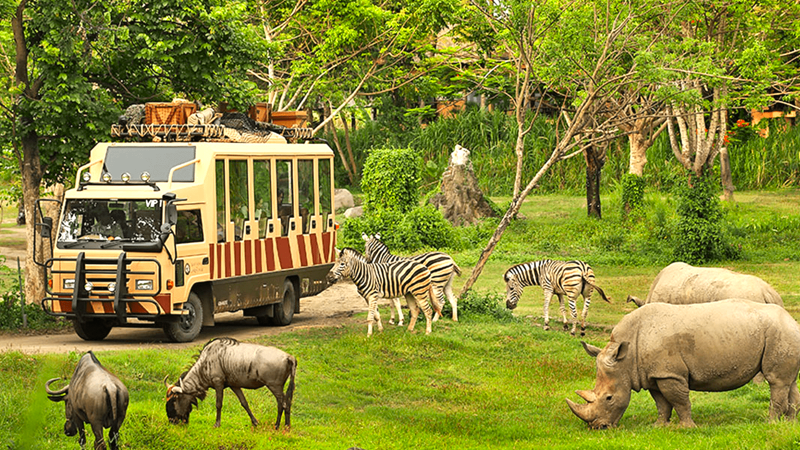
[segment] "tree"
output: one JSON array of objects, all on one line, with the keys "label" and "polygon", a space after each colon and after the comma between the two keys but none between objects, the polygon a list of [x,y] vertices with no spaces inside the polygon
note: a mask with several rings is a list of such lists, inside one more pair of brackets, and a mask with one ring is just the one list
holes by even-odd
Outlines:
[{"label": "tree", "polygon": [[[489,70],[473,72],[473,78],[481,82],[481,87],[503,93],[501,82],[494,80],[495,73],[511,70],[511,79],[515,81],[508,94],[517,119],[519,135],[523,137],[531,128],[526,120],[531,99],[540,98],[556,90],[564,100],[557,106],[559,113],[554,119],[559,137],[549,158],[523,189],[516,190],[509,207],[480,256],[477,264],[462,290],[462,296],[471,288],[511,220],[518,212],[522,202],[552,165],[562,160],[581,154],[591,147],[614,137],[617,132],[616,115],[607,110],[610,97],[616,96],[621,87],[632,82],[637,75],[637,65],[630,62],[639,43],[640,24],[650,19],[656,8],[634,2],[604,3],[568,3],[543,1],[533,2],[494,2],[490,4],[473,2],[472,6],[492,32],[491,37],[486,37],[498,50],[496,64],[484,64]],[[515,150],[519,162],[524,154],[524,141],[519,138]],[[521,178],[521,163],[517,162],[517,178]],[[540,111],[543,101],[534,105],[534,111]]]},{"label": "tree", "polygon": [[[3,16],[13,36],[13,50],[4,55],[16,61],[9,75],[13,78],[9,96],[0,98],[2,142],[20,155],[23,193],[27,222],[28,243],[34,240],[34,210],[42,181],[61,182],[73,174],[77,164],[84,161],[93,142],[107,138],[110,123],[114,122],[124,104],[153,99],[170,99],[176,92],[201,101],[223,99],[245,106],[255,85],[247,81],[245,72],[253,57],[259,58],[263,51],[252,37],[252,31],[238,19],[244,8],[239,4],[211,0],[190,5],[169,0],[139,4],[125,2],[97,3],[81,1],[64,3],[47,0],[21,0],[11,13]],[[34,263],[33,249],[29,246],[26,262],[26,297],[29,302],[44,297],[43,273]]]}]

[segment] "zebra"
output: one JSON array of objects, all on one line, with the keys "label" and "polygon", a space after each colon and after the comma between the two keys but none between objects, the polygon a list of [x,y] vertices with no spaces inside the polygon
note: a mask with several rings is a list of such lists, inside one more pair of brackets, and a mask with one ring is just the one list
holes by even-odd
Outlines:
[{"label": "zebra", "polygon": [[[431,271],[431,279],[440,309],[444,304],[444,299],[446,295],[452,309],[452,321],[458,321],[457,306],[457,299],[452,290],[453,274],[461,276],[461,270],[451,257],[447,254],[442,252],[430,252],[408,257],[402,257],[391,254],[390,250],[380,239],[380,233],[373,236],[362,234],[362,238],[365,242],[365,256],[367,261],[371,263],[383,263],[410,260],[424,265]],[[399,299],[391,299],[397,311],[399,319],[398,325],[403,325],[403,316]],[[390,323],[394,322],[394,310],[390,310]],[[432,321],[437,321],[440,315],[437,311]]]},{"label": "zebra", "polygon": [[549,331],[549,306],[552,295],[556,293],[558,297],[565,330],[569,328],[568,326],[563,296],[567,296],[572,318],[572,325],[571,334],[575,335],[577,319],[576,302],[579,293],[584,297],[584,304],[581,317],[581,336],[585,336],[585,326],[593,288],[597,290],[605,301],[610,303],[610,299],[599,286],[595,284],[594,274],[590,266],[584,262],[575,260],[569,261],[559,261],[547,259],[516,265],[508,269],[504,275],[507,290],[506,307],[513,310],[517,305],[524,287],[534,285],[541,285],[544,291],[544,329]]},{"label": "zebra", "polygon": [[328,283],[332,284],[344,278],[350,278],[356,286],[360,295],[367,301],[369,309],[368,316],[368,329],[367,336],[372,336],[373,323],[377,322],[378,331],[382,332],[383,328],[377,306],[377,299],[382,298],[394,298],[402,296],[406,297],[411,313],[408,330],[413,331],[421,307],[426,319],[426,334],[430,334],[432,318],[431,303],[440,314],[441,310],[435,301],[430,272],[425,266],[412,261],[400,261],[392,263],[373,264],[367,263],[363,255],[353,248],[343,248],[339,254],[338,260],[331,269],[327,276]]}]

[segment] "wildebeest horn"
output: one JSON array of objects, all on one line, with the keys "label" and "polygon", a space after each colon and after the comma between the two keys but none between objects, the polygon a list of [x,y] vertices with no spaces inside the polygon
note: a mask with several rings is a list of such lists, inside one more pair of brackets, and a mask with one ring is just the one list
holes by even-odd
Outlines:
[{"label": "wildebeest horn", "polygon": [[164,383],[165,387],[169,388],[170,386],[170,385],[167,381],[167,380],[169,376],[168,374],[167,377],[166,375],[163,381],[163,385]]},{"label": "wildebeest horn", "polygon": [[47,381],[45,387],[47,394],[53,396],[65,395],[68,391],[69,387],[69,383],[64,387],[58,391],[52,391],[49,387],[52,382],[62,379],[60,377],[58,378],[53,378]]}]

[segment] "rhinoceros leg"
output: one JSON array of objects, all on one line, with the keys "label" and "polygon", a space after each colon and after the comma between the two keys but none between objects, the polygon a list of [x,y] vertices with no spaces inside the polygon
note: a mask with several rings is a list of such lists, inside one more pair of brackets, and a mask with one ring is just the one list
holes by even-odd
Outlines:
[{"label": "rhinoceros leg", "polygon": [[670,404],[662,394],[659,390],[651,389],[650,393],[656,404],[658,415],[657,421],[655,423],[656,426],[661,426],[669,424],[673,408],[672,404]]},{"label": "rhinoceros leg", "polygon": [[794,380],[790,385],[780,382],[770,382],[770,421],[775,421],[779,419],[783,416],[790,420],[795,420],[798,407],[798,402],[800,402],[800,393]]},{"label": "rhinoceros leg", "polygon": [[685,380],[671,379],[658,379],[657,382],[658,389],[668,403],[670,403],[679,416],[679,424],[683,427],[697,427],[692,419],[691,414],[691,405],[688,384]]}]

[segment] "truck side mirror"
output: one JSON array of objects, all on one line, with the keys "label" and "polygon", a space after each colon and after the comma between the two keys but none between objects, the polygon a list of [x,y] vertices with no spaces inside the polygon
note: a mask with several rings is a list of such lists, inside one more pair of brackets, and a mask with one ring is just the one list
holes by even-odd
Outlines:
[{"label": "truck side mirror", "polygon": [[52,217],[43,217],[41,224],[40,222],[41,227],[40,234],[42,238],[52,239],[52,235],[53,219]]},{"label": "truck side mirror", "polygon": [[[177,208],[175,204],[171,202],[168,202],[166,208],[166,222],[171,226],[177,225],[177,218],[178,216],[177,212]],[[163,226],[162,231],[163,233]]]}]

